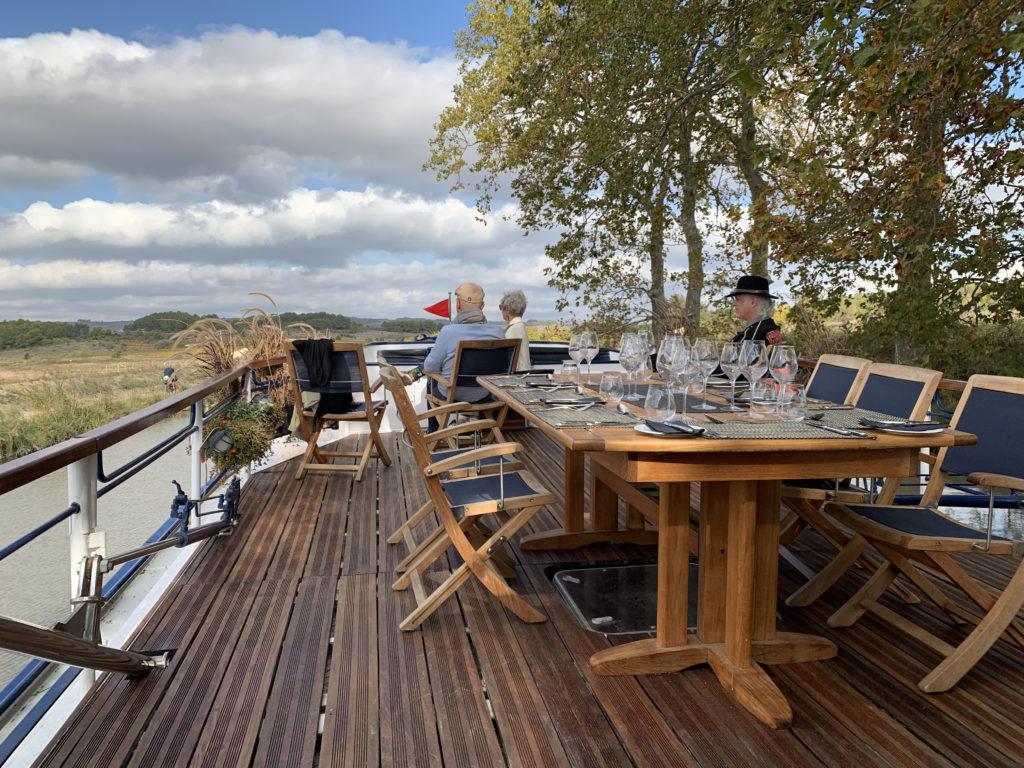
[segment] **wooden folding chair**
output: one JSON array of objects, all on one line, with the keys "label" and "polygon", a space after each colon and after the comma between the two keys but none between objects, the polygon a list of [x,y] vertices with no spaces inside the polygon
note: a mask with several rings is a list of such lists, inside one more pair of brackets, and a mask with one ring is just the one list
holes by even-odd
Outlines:
[{"label": "wooden folding chair", "polygon": [[[478,386],[477,376],[509,375],[515,370],[521,339],[484,339],[480,340],[463,340],[458,343],[450,377],[446,378],[437,373],[426,372],[425,376],[444,387],[446,395],[442,397],[430,393],[429,388],[427,398],[429,404],[440,407],[454,403],[457,399],[457,386]],[[472,415],[479,418],[491,418],[501,425],[507,411],[507,405],[490,399],[481,403],[465,404],[458,413]],[[451,412],[442,413],[438,421],[441,429],[446,428]]]},{"label": "wooden folding chair", "polygon": [[[330,381],[326,386],[314,387],[310,381],[309,373],[301,355],[290,341],[286,346],[286,357],[293,389],[295,408],[299,410],[300,430],[307,443],[307,448],[295,475],[296,480],[302,478],[306,471],[339,472],[355,472],[355,481],[360,481],[370,458],[379,458],[388,467],[391,462],[379,433],[380,422],[388,401],[373,401],[372,395],[381,385],[381,381],[369,386],[362,344],[352,342],[333,342]],[[364,421],[369,425],[370,438],[362,451],[326,451],[317,446],[320,433],[328,425]],[[362,394],[363,402],[355,402],[350,411],[343,413],[319,413],[317,408],[303,408],[302,392],[316,392],[322,394]],[[329,459],[339,457],[355,459],[354,463],[330,463]]]},{"label": "wooden folding chair", "polygon": [[856,357],[826,354],[820,356],[806,386],[806,397],[829,401],[837,404],[850,403],[853,396],[860,391],[871,364],[870,360]]},{"label": "wooden folding chair", "polygon": [[[954,686],[1002,635],[1024,648],[1024,624],[1018,616],[1024,605],[1024,560],[1020,563],[1001,594],[972,578],[952,556],[953,552],[1018,557],[1024,556],[1024,543],[992,535],[994,488],[1007,488],[1024,491],[1024,440],[1024,379],[983,375],[971,376],[950,425],[977,435],[977,445],[942,448],[934,460],[934,469],[919,506],[830,502],[825,509],[857,534],[849,546],[871,544],[886,559],[879,569],[829,620],[831,627],[851,626],[867,611],[896,626],[945,658],[918,684],[927,693],[942,692]],[[898,574],[907,577],[956,622],[974,624],[973,630],[955,647],[877,601]],[[935,506],[950,476],[966,476],[968,482],[989,488],[989,515],[986,531],[975,530],[940,513]],[[934,585],[923,568],[942,575],[966,594],[982,614],[964,609]]]},{"label": "wooden folding chair", "polygon": [[[407,569],[392,586],[401,591],[413,585],[417,606],[400,625],[401,630],[413,630],[421,624],[471,576],[525,623],[545,622],[545,617],[509,586],[494,560],[500,546],[508,540],[544,506],[554,502],[555,498],[527,471],[506,472],[503,464],[499,464],[497,473],[444,481],[440,478],[449,471],[487,459],[513,455],[522,448],[519,444],[506,442],[477,448],[426,466],[423,470],[427,490],[442,527],[442,533],[420,545]],[[450,546],[454,546],[462,562],[432,593],[426,594],[422,587],[422,575]],[[496,515],[503,523],[479,544],[472,542],[467,533],[483,515]]]},{"label": "wooden folding chair", "polygon": [[[405,429],[405,434],[420,470],[431,464],[464,454],[482,444],[485,438],[497,443],[504,442],[497,424],[492,420],[476,420],[456,425],[435,433],[425,433],[420,423],[432,417],[436,418],[442,414],[456,414],[469,404],[453,403],[421,413],[417,413],[397,369],[387,364],[380,366],[380,377],[391,396]],[[395,568],[398,573],[404,572],[409,562],[414,559],[419,548],[442,535],[443,529],[439,525],[425,542],[416,542],[414,530],[430,517],[434,510],[433,501],[428,501],[386,539],[390,544],[405,543],[408,556]],[[442,479],[452,479],[497,473],[501,463],[506,471],[517,471],[525,467],[515,455],[490,457],[449,470]],[[438,443],[460,436],[472,436],[474,444],[470,447],[447,450],[437,450]],[[473,537],[490,535],[490,531],[484,531],[483,526],[477,526],[468,533]]]},{"label": "wooden folding chair", "polygon": [[[838,478],[832,484],[827,481],[787,481],[782,488],[782,501],[787,510],[780,527],[780,555],[808,579],[807,583],[792,593],[786,600],[787,606],[807,607],[824,593],[854,563],[874,568],[875,564],[871,558],[855,548],[846,548],[851,537],[823,513],[821,507],[827,501],[835,499],[857,503],[872,501],[873,489],[842,488]],[[839,402],[849,402],[861,408],[913,420],[922,419],[927,413],[942,375],[940,371],[883,363],[869,363],[865,374],[854,378],[854,389]],[[788,547],[799,533],[808,526],[812,527],[838,550],[839,556],[817,573],[808,568]],[[891,503],[900,485],[901,478],[888,478],[877,493],[879,503]],[[897,583],[894,588],[906,602],[918,602],[918,597]],[[838,386],[832,394],[839,395]]]}]

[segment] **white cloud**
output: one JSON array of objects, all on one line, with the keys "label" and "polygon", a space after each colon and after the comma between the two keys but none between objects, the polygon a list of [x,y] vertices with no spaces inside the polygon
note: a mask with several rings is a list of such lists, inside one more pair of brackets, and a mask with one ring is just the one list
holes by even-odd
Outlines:
[{"label": "white cloud", "polygon": [[430,200],[418,195],[370,188],[362,191],[309,190],[301,187],[280,198],[247,204],[216,200],[200,203],[115,203],[83,198],[58,208],[46,202],[35,202],[20,213],[0,215],[0,253],[28,258],[67,254],[99,258],[108,257],[112,250],[123,252],[126,259],[152,260],[158,251],[159,258],[198,261],[284,261],[303,264],[332,263],[365,253],[432,253],[451,258],[471,258],[480,264],[493,263],[509,253],[536,252],[543,249],[542,238],[523,238],[517,226],[507,219],[515,210],[506,206],[481,223],[474,208],[452,197]]},{"label": "white cloud", "polygon": [[243,200],[282,194],[310,174],[411,190],[439,190],[432,176],[421,171],[434,121],[449,98],[458,73],[455,61],[446,55],[429,58],[403,44],[375,43],[328,30],[304,39],[237,27],[154,47],[89,30],[0,39],[0,98],[5,116],[0,122],[0,145],[6,154],[30,164],[58,164],[116,178],[129,188],[163,199],[230,197]]}]

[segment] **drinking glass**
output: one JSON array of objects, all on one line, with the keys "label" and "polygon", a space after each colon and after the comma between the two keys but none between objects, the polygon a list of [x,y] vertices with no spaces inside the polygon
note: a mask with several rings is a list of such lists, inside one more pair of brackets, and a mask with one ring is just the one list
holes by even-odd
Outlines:
[{"label": "drinking glass", "polygon": [[571,379],[578,382],[579,368],[578,362],[574,360],[567,360],[562,362],[561,373],[563,380],[569,380]]},{"label": "drinking glass", "polygon": [[727,410],[735,412],[743,410],[735,405],[736,389],[736,381],[741,371],[742,366],[740,362],[740,356],[741,344],[737,342],[727,342],[722,345],[720,357],[720,366],[723,372],[728,378],[730,382],[731,389],[729,405]]},{"label": "drinking glass", "polygon": [[806,392],[804,386],[792,382],[779,385],[779,416],[786,420],[799,421],[807,415],[806,400]]},{"label": "drinking glass", "polygon": [[592,361],[598,356],[600,349],[597,332],[591,331],[582,334],[581,342],[587,366],[588,380],[592,373]]},{"label": "drinking glass", "polygon": [[624,394],[624,387],[622,377],[616,373],[603,373],[599,385],[599,391],[601,398],[609,402],[618,404],[622,399]]},{"label": "drinking glass", "polygon": [[683,337],[676,335],[668,335],[663,338],[658,350],[656,365],[658,373],[667,381],[670,375],[672,360],[677,348],[681,344],[685,344]]},{"label": "drinking glass", "polygon": [[647,418],[653,421],[664,422],[671,418],[675,413],[674,395],[669,387],[652,384],[648,389],[645,399],[644,407]]},{"label": "drinking glass", "polygon": [[762,378],[768,369],[768,362],[766,349],[764,341],[745,340],[741,343],[740,360],[741,370],[751,386]]},{"label": "drinking glass", "polygon": [[[798,371],[796,348],[791,345],[774,345],[769,356],[769,370],[773,379],[780,385],[780,390],[794,380]],[[780,410],[782,405],[782,400],[780,396]]]},{"label": "drinking glass", "polygon": [[[640,370],[646,350],[645,344],[636,334],[623,334],[620,344],[619,359],[621,365],[631,378]],[[633,394],[626,395],[625,399],[630,400],[639,399],[635,392],[635,383]]]},{"label": "drinking glass", "polygon": [[673,381],[682,384],[683,402],[682,413],[686,413],[689,388],[700,374],[699,364],[691,349],[687,348],[685,343],[677,346],[672,359],[672,373]]},{"label": "drinking glass", "polygon": [[580,363],[584,356],[584,350],[581,343],[581,334],[572,334],[569,341],[568,350],[569,357],[577,364],[577,372],[576,385],[580,384],[578,371]]},{"label": "drinking glass", "polygon": [[777,392],[773,382],[761,379],[757,379],[751,386],[750,415],[754,418],[764,418],[774,413],[777,407]]},{"label": "drinking glass", "polygon": [[[719,365],[719,356],[716,341],[709,339],[697,339],[694,343],[691,356],[696,359],[703,384],[702,394],[705,398],[707,394],[707,381],[710,375]],[[698,405],[694,406],[694,410],[716,410],[715,406],[709,404],[703,399]]]}]

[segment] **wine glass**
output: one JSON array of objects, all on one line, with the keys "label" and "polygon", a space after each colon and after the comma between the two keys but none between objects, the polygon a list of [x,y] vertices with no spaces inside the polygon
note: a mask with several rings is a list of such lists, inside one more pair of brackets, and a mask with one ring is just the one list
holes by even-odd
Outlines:
[{"label": "wine glass", "polygon": [[[769,370],[773,379],[778,383],[780,391],[794,380],[798,371],[798,366],[796,350],[792,345],[774,345],[769,356]],[[782,397],[779,401],[781,410],[782,404]]]},{"label": "wine glass", "polygon": [[577,374],[575,384],[580,385],[578,370],[578,366],[584,356],[584,350],[582,344],[581,334],[572,334],[570,338],[568,349],[569,356],[577,365]]},{"label": "wine glass", "polygon": [[[696,358],[699,371],[702,377],[703,384],[702,393],[705,398],[707,394],[707,381],[710,375],[719,366],[719,356],[716,341],[709,339],[697,339],[694,343],[691,356]],[[700,403],[694,406],[694,410],[702,410],[706,411],[717,410],[715,406],[702,399]]]},{"label": "wine glass", "polygon": [[763,341],[746,340],[741,343],[740,360],[743,373],[746,377],[751,387],[764,376],[768,368],[768,361],[766,347]]},{"label": "wine glass", "polygon": [[665,422],[675,414],[675,406],[674,395],[669,387],[652,384],[648,389],[645,399],[645,414],[650,421]]},{"label": "wine glass", "polygon": [[731,388],[730,401],[727,410],[732,412],[741,411],[742,409],[735,405],[736,389],[736,381],[741,371],[740,354],[741,348],[741,344],[737,342],[727,342],[722,345],[720,357],[720,366],[723,372],[729,379]]},{"label": "wine glass", "polygon": [[599,391],[601,398],[609,402],[618,404],[622,400],[624,393],[624,387],[622,377],[617,373],[609,372],[602,374],[599,386]]},{"label": "wine glass", "polygon": [[[626,372],[630,374],[630,378],[638,372],[642,365],[643,359],[645,352],[644,342],[634,334],[628,333],[623,335],[620,342],[619,359],[620,363]],[[627,400],[637,399],[635,393],[635,383],[634,386],[634,394],[626,395]]]},{"label": "wine glass", "polygon": [[592,361],[598,356],[600,349],[597,332],[591,331],[581,334],[581,342],[587,366],[588,381],[592,373]]},{"label": "wine glass", "polygon": [[645,379],[649,381],[653,373],[654,359],[658,350],[653,333],[649,330],[642,330],[639,334],[647,346],[646,371],[650,373],[645,374]]},{"label": "wine glass", "polygon": [[700,374],[699,362],[690,349],[684,344],[677,345],[672,360],[671,369],[673,380],[678,382],[682,385],[683,401],[682,413],[686,414],[689,387]]},{"label": "wine glass", "polygon": [[668,381],[670,373],[671,361],[677,346],[682,341],[681,337],[674,335],[667,335],[662,340],[658,349],[656,364],[658,372]]}]

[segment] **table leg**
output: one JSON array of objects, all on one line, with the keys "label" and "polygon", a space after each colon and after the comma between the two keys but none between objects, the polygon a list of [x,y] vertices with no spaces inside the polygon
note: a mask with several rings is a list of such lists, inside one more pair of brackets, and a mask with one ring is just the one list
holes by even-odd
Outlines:
[{"label": "table leg", "polygon": [[625,542],[650,545],[657,541],[657,532],[640,529],[618,529],[618,495],[615,490],[600,480],[598,472],[592,470],[590,478],[591,529],[586,531],[584,523],[584,453],[565,449],[565,516],[562,530],[547,531],[526,536],[520,542],[520,547],[525,550],[547,550],[576,548],[599,542]]},{"label": "table leg", "polygon": [[688,494],[683,483],[662,485],[662,498],[669,502],[659,508],[659,572],[657,637],[607,649],[590,657],[592,671],[604,675],[670,672],[707,662],[723,686],[733,694],[738,703],[772,728],[788,727],[793,716],[787,701],[760,665],[827,659],[836,654],[835,644],[819,636],[775,632],[776,593],[768,595],[762,579],[775,586],[777,578],[777,559],[764,553],[777,551],[779,510],[776,483],[749,481],[702,483],[701,544],[702,564],[698,635],[687,637],[680,625],[680,587],[686,587],[687,545]]}]

